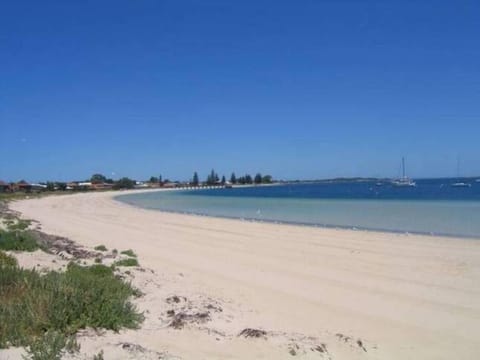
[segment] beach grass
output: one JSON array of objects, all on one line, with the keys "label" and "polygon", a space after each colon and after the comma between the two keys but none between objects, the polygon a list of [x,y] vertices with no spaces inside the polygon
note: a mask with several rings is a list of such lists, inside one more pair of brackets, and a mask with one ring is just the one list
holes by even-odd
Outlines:
[{"label": "beach grass", "polygon": [[95,246],[94,249],[94,250],[101,251],[103,252],[108,251],[108,250],[105,245],[102,244],[102,245]]},{"label": "beach grass", "polygon": [[125,250],[120,253],[126,255],[128,256],[131,257],[137,257],[137,255],[132,251],[134,250],[129,249],[127,250]]},{"label": "beach grass", "polygon": [[8,231],[23,231],[27,229],[31,225],[31,221],[30,220],[20,219],[9,219],[5,221],[5,223]]},{"label": "beach grass", "polygon": [[17,259],[0,250],[0,269],[7,266],[12,267],[17,266]]},{"label": "beach grass", "polygon": [[119,260],[115,262],[114,261],[114,266],[122,266],[126,267],[139,266],[139,263],[137,259],[135,258],[128,258],[126,259]]},{"label": "beach grass", "polygon": [[23,359],[38,360],[62,360],[64,353],[74,353],[79,351],[80,347],[74,335],[70,336],[66,336],[62,333],[57,331],[47,331],[41,336],[33,340],[26,350],[29,357]]},{"label": "beach grass", "polygon": [[[112,269],[103,265],[93,265],[89,267],[84,267],[73,263],[69,264],[65,272],[51,271],[43,275],[34,270],[21,269],[4,254],[0,263],[0,339],[0,348],[5,348],[11,346],[25,346],[32,350],[40,339],[50,332],[56,332],[65,337],[65,341],[79,330],[88,327],[110,329],[116,331],[123,327],[130,328],[137,328],[143,319],[143,315],[139,313],[130,301],[131,296],[137,296],[139,292],[115,276]],[[61,340],[50,339],[56,344]]]},{"label": "beach grass", "polygon": [[0,249],[10,251],[27,251],[29,252],[34,251],[40,248],[39,244],[37,242],[34,238],[28,231],[16,230],[10,230],[10,227],[9,230],[0,230]]}]

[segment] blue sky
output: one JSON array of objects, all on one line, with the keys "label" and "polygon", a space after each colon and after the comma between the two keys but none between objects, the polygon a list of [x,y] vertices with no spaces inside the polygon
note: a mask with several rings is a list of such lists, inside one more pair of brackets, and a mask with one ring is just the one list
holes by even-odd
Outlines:
[{"label": "blue sky", "polygon": [[87,178],[97,171],[113,177],[145,178],[160,174],[168,178],[189,179],[195,169],[203,179],[213,167],[221,174],[253,172],[271,173],[276,178],[322,178],[338,176],[399,176],[401,157],[406,156],[409,176],[418,177],[455,175],[458,156],[461,160],[461,175],[480,175],[480,3],[476,1],[327,1],[315,0],[293,1],[163,1],[159,0],[71,1],[16,1],[2,1],[0,10],[0,179],[40,181],[50,179],[66,180]]}]

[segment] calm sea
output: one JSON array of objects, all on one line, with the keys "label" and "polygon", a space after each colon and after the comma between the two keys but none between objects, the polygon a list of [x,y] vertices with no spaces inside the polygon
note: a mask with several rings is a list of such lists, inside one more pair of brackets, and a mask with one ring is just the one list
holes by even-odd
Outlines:
[{"label": "calm sea", "polygon": [[469,180],[471,187],[452,187],[451,184],[461,180],[455,179],[436,179],[432,180],[417,180],[417,187],[399,188],[386,183],[379,184],[375,182],[290,184],[274,186],[248,187],[228,189],[152,192],[117,196],[116,199],[140,207],[175,212],[254,220],[304,224],[305,225],[433,234],[480,238],[480,182]]}]

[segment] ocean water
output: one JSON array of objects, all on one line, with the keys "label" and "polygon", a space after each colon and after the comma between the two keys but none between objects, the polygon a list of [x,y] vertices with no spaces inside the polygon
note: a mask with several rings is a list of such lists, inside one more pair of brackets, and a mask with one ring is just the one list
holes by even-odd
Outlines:
[{"label": "ocean water", "polygon": [[286,185],[203,190],[185,190],[131,194],[116,196],[118,200],[139,207],[175,212],[263,221],[294,223],[315,226],[364,229],[384,231],[405,232],[480,238],[480,182],[470,181],[472,187],[458,188],[450,185],[459,180],[453,179],[417,180],[417,188],[398,188],[386,183],[380,185],[374,182],[286,184]]}]

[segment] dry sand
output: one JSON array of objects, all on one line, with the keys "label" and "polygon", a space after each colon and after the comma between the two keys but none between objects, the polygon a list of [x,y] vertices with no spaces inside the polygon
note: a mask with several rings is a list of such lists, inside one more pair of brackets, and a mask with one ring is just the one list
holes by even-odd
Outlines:
[{"label": "dry sand", "polygon": [[[480,359],[480,241],[472,240],[270,224],[165,213],[134,208],[111,199],[116,193],[108,192],[49,197],[15,202],[10,206],[28,218],[38,220],[45,232],[67,237],[89,248],[102,244],[111,249],[134,249],[143,268],[133,270],[127,277],[146,294],[135,302],[147,317],[141,329],[95,335],[89,330],[80,336],[83,358],[104,349],[106,359],[140,358],[189,359],[283,359],[295,357],[315,359]],[[193,320],[182,329],[169,328],[172,319],[167,310],[193,315]],[[267,334],[258,338],[237,336],[245,328],[263,329]],[[19,353],[12,351],[3,357],[13,359]]]}]

